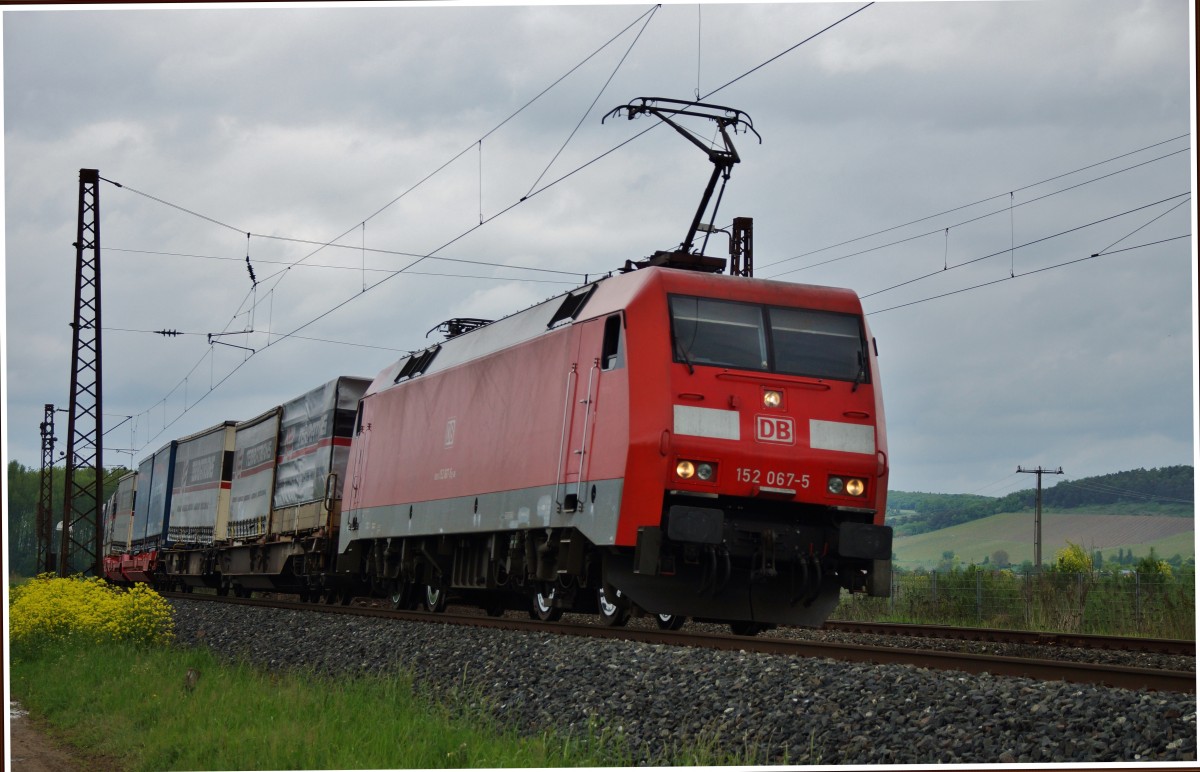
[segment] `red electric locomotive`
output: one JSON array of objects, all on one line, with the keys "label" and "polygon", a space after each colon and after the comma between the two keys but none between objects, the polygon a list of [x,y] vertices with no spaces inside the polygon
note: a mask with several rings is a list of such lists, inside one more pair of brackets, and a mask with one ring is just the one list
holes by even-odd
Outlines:
[{"label": "red electric locomotive", "polygon": [[[623,624],[635,607],[654,613],[669,628],[687,616],[730,621],[737,632],[752,633],[771,624],[819,625],[837,604],[841,588],[886,596],[890,582],[891,529],[884,525],[888,462],[874,341],[853,291],[752,279],[748,221],[731,233],[731,276],[718,275],[726,262],[691,249],[717,183],[740,161],[729,134],[755,131],[747,115],[730,107],[643,97],[608,114],[657,117],[706,153],[714,168],[698,210],[680,247],[497,322],[451,320],[448,341],[403,359],[377,376],[360,403],[343,499],[337,572],[354,578],[351,591],[390,592],[396,605],[412,604],[422,594],[427,608],[441,608],[449,592],[474,599],[494,614],[524,601],[540,619],[559,617],[564,609],[596,609],[608,624]],[[714,120],[723,146],[719,149],[676,122],[683,117]]]},{"label": "red electric locomotive", "polygon": [[840,589],[887,594],[892,530],[883,525],[888,466],[875,348],[854,292],[663,267],[648,267],[601,280],[403,359],[377,376],[360,403],[344,493],[338,569],[392,592],[398,605],[422,595],[428,607],[439,608],[448,593],[460,594],[498,612],[523,597],[543,619],[570,609],[596,608],[609,623],[622,624],[634,604],[670,623],[685,616],[732,621],[741,633],[776,623],[819,625],[837,603]]}]

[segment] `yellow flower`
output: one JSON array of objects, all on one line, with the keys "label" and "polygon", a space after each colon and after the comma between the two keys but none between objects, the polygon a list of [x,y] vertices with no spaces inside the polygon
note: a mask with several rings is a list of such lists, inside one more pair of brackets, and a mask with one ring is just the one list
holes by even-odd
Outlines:
[{"label": "yellow flower", "polygon": [[102,579],[77,576],[62,579],[51,574],[42,574],[26,584],[13,588],[10,594],[9,614],[11,642],[15,645],[38,641],[76,639],[82,642],[127,641],[148,645],[167,645],[174,638],[174,622],[170,604],[148,587],[139,584],[128,590],[111,586]]}]

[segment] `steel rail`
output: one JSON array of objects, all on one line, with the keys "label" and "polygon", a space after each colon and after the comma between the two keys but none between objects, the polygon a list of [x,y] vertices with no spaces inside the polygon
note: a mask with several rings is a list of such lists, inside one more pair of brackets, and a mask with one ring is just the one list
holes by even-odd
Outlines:
[{"label": "steel rail", "polygon": [[517,618],[394,610],[382,607],[327,605],[249,598],[238,598],[186,593],[162,593],[164,597],[183,600],[200,600],[279,609],[342,614],[418,622],[481,627],[527,632],[624,640],[644,643],[815,658],[825,658],[848,662],[907,665],[916,667],[1042,680],[1094,684],[1134,690],[1196,693],[1197,674],[1193,672],[1164,670],[1066,661],[826,642],[772,637],[753,637],[629,628],[558,622],[552,623]]},{"label": "steel rail", "polygon": [[1180,639],[1131,637],[991,628],[982,628],[892,623],[837,621],[830,620],[825,623],[822,629],[859,634],[920,637],[972,641],[1023,644],[1054,647],[1069,647],[1124,651],[1136,651],[1194,657],[1196,653],[1196,641]]}]

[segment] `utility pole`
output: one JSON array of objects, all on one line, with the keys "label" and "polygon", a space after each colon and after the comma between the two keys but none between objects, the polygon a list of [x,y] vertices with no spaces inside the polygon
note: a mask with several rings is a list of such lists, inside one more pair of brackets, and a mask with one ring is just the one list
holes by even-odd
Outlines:
[{"label": "utility pole", "polygon": [[36,531],[37,547],[35,569],[38,573],[53,572],[55,568],[52,537],[53,533],[53,482],[54,446],[57,439],[54,435],[54,404],[47,403],[44,407],[44,421],[40,424],[42,459],[39,481],[39,495],[36,512]]},{"label": "utility pole", "polygon": [[1042,565],[1042,475],[1047,474],[1064,474],[1061,466],[1056,470],[1043,469],[1040,465],[1037,469],[1024,469],[1019,465],[1016,473],[1031,473],[1037,475],[1037,485],[1035,503],[1035,554],[1034,561],[1036,570],[1040,572]]},{"label": "utility pole", "polygon": [[78,219],[76,247],[76,274],[71,377],[60,561],[57,569],[60,577],[90,571],[97,576],[102,575],[103,471],[102,454],[101,283],[100,260],[99,183],[98,169],[81,169],[79,173]]}]

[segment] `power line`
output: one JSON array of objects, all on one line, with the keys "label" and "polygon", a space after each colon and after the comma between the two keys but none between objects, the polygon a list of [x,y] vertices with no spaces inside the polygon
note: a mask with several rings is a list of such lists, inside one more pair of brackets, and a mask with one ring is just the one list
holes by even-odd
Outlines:
[{"label": "power line", "polygon": [[1013,275],[914,301],[878,310],[867,312],[866,315],[872,315],[915,305],[981,288],[1006,281],[1027,276],[1105,256],[1138,249],[1191,237],[1189,233],[1149,243],[1101,254],[1096,254]]},{"label": "power line", "polygon": [[[296,336],[297,339],[349,347],[356,347],[403,353],[408,353],[407,349],[398,348],[319,338]],[[102,331],[115,331],[132,333],[153,334],[163,335],[163,331],[131,328],[109,327],[103,327]],[[196,332],[172,331],[175,336],[206,336],[210,333]],[[269,334],[265,330],[244,330],[234,334]]]},{"label": "power line", "polygon": [[1140,492],[1096,482],[1068,481],[1064,480],[1059,485],[1072,487],[1095,493],[1099,493],[1119,496],[1123,498],[1136,499],[1153,502],[1158,501],[1171,503],[1194,504],[1194,499],[1187,499]]},{"label": "power line", "polygon": [[[567,138],[532,184],[527,192],[531,192],[558,158],[582,125],[598,101],[630,54],[653,17],[653,13],[661,6],[656,6],[647,18],[645,22],[608,78],[600,89],[591,103]],[[483,219],[481,206],[480,217],[481,223]],[[480,140],[480,148],[482,148],[482,140]]]},{"label": "power line", "polygon": [[[935,276],[943,274],[948,271],[974,264],[993,257],[1006,254],[1015,249],[1020,249],[1090,227],[1186,196],[1190,197],[1190,192],[1185,192],[1122,212],[1029,241],[1017,246],[1004,249],[962,262],[950,267],[927,273],[905,281],[861,296],[862,300]],[[1024,275],[1038,271],[1031,271]]]},{"label": "power line", "polygon": [[[1007,213],[1011,215],[1013,209],[1029,205],[1060,194],[1073,190],[1178,154],[1189,151],[1190,146],[1177,151],[1078,183],[1011,206],[1007,206],[942,228],[941,227],[912,236],[907,237],[831,259],[774,274],[768,278],[777,278],[788,274],[826,265],[836,262],[941,233],[948,235],[950,229],[957,228],[1001,214]],[[779,265],[806,255],[803,255],[775,262],[770,265]],[[955,211],[965,207],[960,207],[951,211]],[[869,237],[862,237],[854,241]],[[824,251],[831,248],[816,251]],[[975,206],[971,204],[966,207]],[[930,215],[935,217],[940,215]]]},{"label": "power line", "polygon": [[701,100],[706,99],[739,81],[760,69],[770,64],[851,18],[875,3],[871,2],[864,5],[783,51],[704,95]]},{"label": "power line", "polygon": [[[1152,144],[1100,161],[1023,186],[933,214],[840,242],[765,265],[760,268],[767,268],[797,259],[839,247],[923,222],[938,217],[949,214],[1000,198],[1016,192],[1020,192],[1108,163],[1181,139],[1189,137],[1189,133],[1178,136]],[[1161,157],[1129,168],[1135,168],[1161,159]]]},{"label": "power line", "polygon": [[[431,256],[435,260],[485,267],[506,268],[525,271],[547,273],[584,278],[584,272],[574,272],[493,262]],[[242,258],[126,248],[105,247],[106,252],[113,252],[223,261],[242,262]],[[374,273],[390,273],[395,269],[377,268],[364,268],[356,266],[306,263],[295,267],[341,270]],[[419,255],[397,251],[367,248],[367,252],[400,256],[419,257]],[[259,259],[254,262],[267,265],[294,265],[291,261]],[[333,244],[334,247],[361,250],[361,248],[350,245]],[[467,278],[503,279],[506,277],[486,277],[461,275]],[[455,277],[461,274],[417,274]],[[519,281],[540,281],[532,279],[508,279]],[[280,237],[271,237],[291,241],[301,241]]]}]

